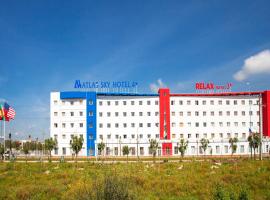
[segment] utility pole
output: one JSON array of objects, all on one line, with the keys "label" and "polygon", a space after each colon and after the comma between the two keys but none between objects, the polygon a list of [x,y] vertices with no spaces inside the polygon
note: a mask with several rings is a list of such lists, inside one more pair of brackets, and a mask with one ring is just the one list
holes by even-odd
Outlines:
[{"label": "utility pole", "polygon": [[259,123],[260,127],[259,125],[260,137],[260,149],[259,147],[260,153],[260,160],[262,160],[262,127],[261,123],[262,119],[261,121],[262,117],[262,111],[261,110],[263,105],[262,104],[261,99],[262,99],[260,94],[259,99]]}]

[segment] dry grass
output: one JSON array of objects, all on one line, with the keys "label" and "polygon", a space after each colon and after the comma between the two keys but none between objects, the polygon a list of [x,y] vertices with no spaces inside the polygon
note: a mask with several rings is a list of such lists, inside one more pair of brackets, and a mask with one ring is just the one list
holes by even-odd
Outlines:
[{"label": "dry grass", "polygon": [[[243,188],[248,192],[250,199],[270,199],[270,160],[261,161],[256,161],[244,160],[232,161],[223,159],[221,165],[214,164],[214,162],[187,162],[155,164],[134,163],[130,164],[102,164],[78,163],[77,169],[74,163],[0,163],[0,199],[106,199],[104,196],[112,190],[121,193],[126,192],[131,199],[211,199],[217,185],[219,185],[227,192],[239,195]],[[112,177],[109,182],[107,177]]]}]

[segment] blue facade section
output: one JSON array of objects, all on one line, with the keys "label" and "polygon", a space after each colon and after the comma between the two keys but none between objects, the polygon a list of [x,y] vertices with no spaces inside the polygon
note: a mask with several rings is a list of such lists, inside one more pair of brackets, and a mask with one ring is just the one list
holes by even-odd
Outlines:
[{"label": "blue facade section", "polygon": [[[96,132],[97,126],[96,128],[97,122],[97,117],[96,119],[97,109],[97,98],[96,92],[87,92],[86,95],[86,103],[87,109],[86,107],[87,113],[87,156],[96,156],[95,147],[96,136],[97,136]],[[90,114],[91,112],[91,116]]]},{"label": "blue facade section", "polygon": [[60,92],[60,99],[86,99],[86,146],[87,156],[94,156],[96,155],[95,148],[95,142],[97,134],[96,133],[96,125],[97,117],[96,119],[97,107],[97,98],[96,92]]}]

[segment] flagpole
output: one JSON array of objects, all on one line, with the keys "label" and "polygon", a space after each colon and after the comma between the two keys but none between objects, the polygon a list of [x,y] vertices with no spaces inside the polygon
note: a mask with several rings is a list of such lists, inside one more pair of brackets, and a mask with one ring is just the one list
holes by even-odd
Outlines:
[{"label": "flagpole", "polygon": [[3,120],[4,126],[3,125],[4,131],[4,161],[5,159],[5,120]]}]

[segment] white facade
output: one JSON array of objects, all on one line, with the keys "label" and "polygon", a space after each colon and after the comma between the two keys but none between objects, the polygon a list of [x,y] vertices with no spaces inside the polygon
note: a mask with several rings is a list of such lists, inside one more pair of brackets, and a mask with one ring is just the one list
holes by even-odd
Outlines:
[{"label": "white facade", "polygon": [[[53,155],[71,155],[70,142],[72,135],[82,135],[84,138],[84,145],[82,150],[79,155],[83,156],[87,156],[87,137],[93,138],[92,134],[96,134],[95,147],[95,152],[97,152],[97,143],[104,142],[106,146],[104,155],[117,156],[123,155],[120,149],[127,144],[131,149],[130,156],[137,156],[137,148],[139,156],[147,156],[151,155],[149,151],[149,139],[156,139],[160,144],[161,149],[163,141],[172,144],[171,155],[179,155],[177,148],[178,143],[181,138],[189,141],[188,147],[186,155],[203,155],[200,145],[200,139],[207,138],[210,142],[206,154],[219,155],[231,155],[230,145],[228,141],[230,137],[237,137],[239,141],[236,154],[249,154],[250,150],[247,140],[250,128],[252,132],[260,132],[260,112],[258,104],[259,100],[259,96],[170,96],[170,139],[166,140],[160,139],[160,100],[158,95],[106,95],[97,93],[96,98],[96,111],[87,113],[87,100],[83,98],[60,99],[60,92],[51,92],[51,137],[57,138],[58,144],[58,148]],[[95,131],[89,135],[87,128],[87,115],[93,116],[95,113],[96,117]],[[265,138],[263,145],[263,152],[268,152],[270,145],[269,138]]]}]

